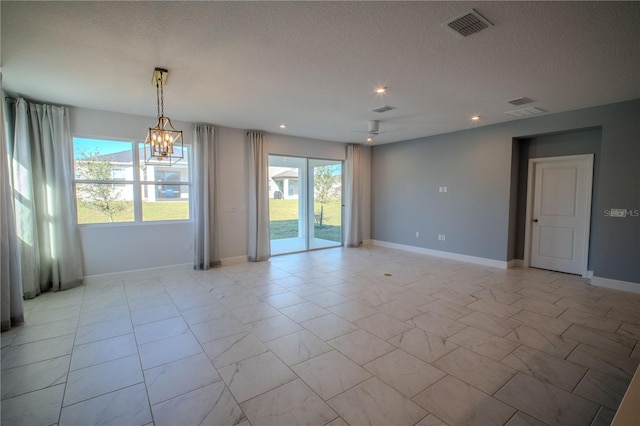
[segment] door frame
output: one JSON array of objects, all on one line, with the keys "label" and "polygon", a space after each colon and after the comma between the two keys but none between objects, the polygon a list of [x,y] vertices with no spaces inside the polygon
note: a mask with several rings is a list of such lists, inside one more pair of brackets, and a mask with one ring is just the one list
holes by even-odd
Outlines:
[{"label": "door frame", "polygon": [[532,239],[533,219],[532,221],[535,190],[535,165],[542,163],[554,163],[564,161],[578,160],[586,162],[588,167],[587,180],[587,210],[584,247],[584,252],[582,278],[588,278],[588,266],[589,246],[592,204],[593,174],[594,154],[581,154],[577,155],[531,158],[528,162],[527,194],[526,199],[524,265],[527,269],[531,263],[531,253]]}]

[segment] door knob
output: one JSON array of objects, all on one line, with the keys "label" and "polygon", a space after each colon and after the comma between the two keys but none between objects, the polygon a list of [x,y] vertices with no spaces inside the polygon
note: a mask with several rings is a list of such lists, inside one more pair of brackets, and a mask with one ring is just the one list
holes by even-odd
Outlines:
[{"label": "door knob", "polygon": [[537,223],[538,221],[538,219],[532,219],[534,220],[532,221]]}]

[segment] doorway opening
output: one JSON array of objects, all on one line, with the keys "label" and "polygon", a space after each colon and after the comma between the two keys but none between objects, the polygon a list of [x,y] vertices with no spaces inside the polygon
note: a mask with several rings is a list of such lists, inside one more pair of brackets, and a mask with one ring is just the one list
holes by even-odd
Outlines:
[{"label": "doorway opening", "polygon": [[[600,150],[602,131],[602,127],[594,127],[560,132],[514,138],[512,148],[511,186],[507,260],[512,266],[537,267],[544,269],[563,271],[550,266],[544,267],[531,263],[531,242],[526,235],[533,225],[535,217],[527,217],[528,210],[527,203],[529,196],[533,197],[533,188],[528,188],[528,184],[531,158],[537,161],[554,157],[562,157],[567,159],[571,156],[592,155],[592,180],[590,212],[589,216],[586,273],[588,278],[592,273],[594,238],[599,228],[599,216],[595,210],[598,205],[598,201]],[[572,175],[568,171],[550,170],[549,176],[554,175]],[[550,228],[543,231],[549,236]],[[556,207],[568,207],[565,203]],[[543,244],[548,244],[552,240],[548,240]],[[553,237],[560,236],[553,232]],[[549,245],[542,248],[550,249]],[[584,269],[580,274],[585,275]]]},{"label": "doorway opening", "polygon": [[276,155],[269,155],[269,205],[271,253],[275,255],[342,246],[342,227],[343,205],[342,198],[343,164],[341,160],[332,160]]}]

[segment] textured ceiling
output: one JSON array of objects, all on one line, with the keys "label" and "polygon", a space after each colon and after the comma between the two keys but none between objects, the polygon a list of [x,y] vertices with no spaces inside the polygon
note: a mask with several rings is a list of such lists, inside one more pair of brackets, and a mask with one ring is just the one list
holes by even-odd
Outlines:
[{"label": "textured ceiling", "polygon": [[[168,68],[169,76],[165,90],[166,112],[170,118],[344,142],[363,142],[365,135],[351,130],[367,131],[367,119],[381,119],[378,143],[392,142],[513,120],[503,112],[518,109],[505,101],[526,95],[550,113],[640,98],[640,2],[149,2],[1,2],[1,66],[4,90],[39,101],[155,117],[155,89],[150,82],[155,66]],[[458,37],[440,24],[474,8],[495,25],[466,39]],[[387,104],[398,108],[379,115],[369,110]],[[376,85],[389,86],[387,95],[375,95]],[[474,113],[482,117],[477,123],[469,119]],[[277,127],[282,121],[289,126],[283,130]]]}]

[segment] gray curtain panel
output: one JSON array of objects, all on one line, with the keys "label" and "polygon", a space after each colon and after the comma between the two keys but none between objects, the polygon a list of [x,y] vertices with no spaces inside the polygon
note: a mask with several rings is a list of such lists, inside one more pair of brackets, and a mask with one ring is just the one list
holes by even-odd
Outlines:
[{"label": "gray curtain panel", "polygon": [[266,132],[250,131],[248,135],[249,188],[248,213],[249,218],[248,239],[248,256],[250,261],[263,261],[267,260],[271,257],[270,246],[268,199],[268,159],[267,136]]},{"label": "gray curtain panel", "polygon": [[22,271],[24,296],[30,299],[47,290],[62,290],[81,284],[83,276],[80,240],[76,225],[76,212],[73,189],[72,140],[70,131],[68,110],[63,107],[35,104],[18,98],[15,109],[15,130],[10,150],[13,164],[12,177],[17,230]]},{"label": "gray curtain panel", "polygon": [[[22,279],[17,235],[16,233],[12,191],[11,187],[6,135],[6,117],[4,109],[4,101],[0,101],[0,259],[1,331],[9,330],[12,326],[24,323],[24,313]],[[0,94],[3,94],[1,87],[1,73],[0,76]]]},{"label": "gray curtain panel", "polygon": [[215,127],[201,124],[196,124],[194,130],[192,145],[190,150],[191,156],[190,162],[192,174],[191,180],[193,197],[191,204],[194,227],[194,269],[205,270],[220,264],[220,234],[218,224],[217,187],[217,141]]},{"label": "gray curtain panel", "polygon": [[359,247],[362,243],[361,203],[362,189],[361,151],[361,147],[358,145],[351,144],[346,147],[345,187],[345,245],[348,247]]}]

